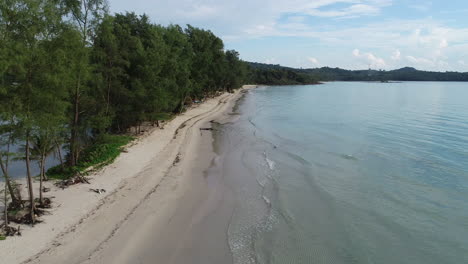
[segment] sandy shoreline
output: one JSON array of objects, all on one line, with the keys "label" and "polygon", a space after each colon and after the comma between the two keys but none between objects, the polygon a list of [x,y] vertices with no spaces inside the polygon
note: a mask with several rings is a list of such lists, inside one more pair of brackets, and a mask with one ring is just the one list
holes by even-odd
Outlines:
[{"label": "sandy shoreline", "polygon": [[[189,225],[196,225],[201,215],[210,213],[211,203],[217,203],[216,191],[208,196],[199,195],[205,187],[192,177],[198,174],[203,175],[204,170],[209,167],[213,157],[211,131],[200,131],[199,128],[210,126],[209,121],[222,118],[226,111],[231,109],[243,90],[239,90],[232,94],[225,94],[209,100],[179,116],[167,124],[163,130],[156,129],[141,138],[112,164],[91,176],[91,184],[73,186],[65,190],[54,188],[46,195],[55,197],[53,213],[43,217],[44,221],[33,228],[24,228],[22,237],[14,237],[0,243],[0,263],[110,263],[135,263],[135,247],[139,247],[147,241],[149,235],[160,235],[162,245],[157,248],[167,255],[167,259],[160,259],[161,263],[181,263],[184,254],[178,254],[189,242],[178,239],[177,233],[194,231],[180,229],[188,227],[184,219],[191,219]],[[90,188],[103,188],[107,190],[106,194],[91,193]],[[216,257],[222,259],[230,258],[224,254],[228,245],[216,245],[224,248],[224,253]],[[195,203],[180,206],[181,199]],[[203,206],[194,211],[195,204],[201,202]],[[168,247],[173,250],[171,254],[166,254]],[[172,223],[169,228],[165,228],[168,223]],[[177,155],[181,161],[176,162]],[[172,224],[180,220],[180,224]],[[189,253],[186,257],[193,258]],[[157,234],[151,234],[148,229]],[[225,211],[221,216],[226,217]],[[202,211],[205,206],[207,212]]]}]

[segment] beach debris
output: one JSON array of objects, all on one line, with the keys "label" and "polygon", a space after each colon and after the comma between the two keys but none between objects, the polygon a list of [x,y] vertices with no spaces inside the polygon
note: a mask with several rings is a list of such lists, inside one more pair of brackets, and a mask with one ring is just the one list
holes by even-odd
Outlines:
[{"label": "beach debris", "polygon": [[90,188],[90,191],[92,191],[99,194],[105,193],[107,191],[104,189],[96,189]]},{"label": "beach debris", "polygon": [[178,154],[177,155],[173,163],[173,167],[174,166],[178,163],[180,162],[181,158],[180,157],[180,153]]},{"label": "beach debris", "polygon": [[3,224],[1,224],[0,227],[0,237],[17,236],[21,236],[20,226],[17,228],[10,226],[6,226]]},{"label": "beach debris", "polygon": [[8,212],[8,218],[10,221],[18,223],[22,223],[25,218],[29,216],[29,209],[25,208],[22,209],[17,211],[14,211]]},{"label": "beach debris", "polygon": [[42,189],[44,193],[49,192],[50,192],[51,189],[46,187],[42,187],[44,188]]},{"label": "beach debris", "polygon": [[205,131],[204,130],[208,131],[212,131],[215,129],[211,128],[200,128],[201,131]]},{"label": "beach debris", "polygon": [[57,182],[55,185],[63,189],[64,189],[72,185],[83,183],[90,184],[89,180],[87,178],[80,174],[78,174],[68,179]]},{"label": "beach debris", "polygon": [[[29,224],[33,223],[31,220],[30,205],[29,201],[23,201],[24,206],[23,208],[14,210],[8,211],[8,219],[12,222],[14,222],[20,224]],[[35,205],[36,207],[34,211],[35,221],[34,223],[39,223],[42,222],[36,218],[40,216],[48,212],[39,208],[50,208],[51,201],[47,198],[43,198],[43,205],[39,204],[39,199],[35,199]]]},{"label": "beach debris", "polygon": [[35,199],[36,206],[37,208],[41,208],[45,209],[47,208],[51,208],[51,206],[52,202],[50,198],[48,198],[44,197],[42,200],[42,204],[40,203],[40,199],[38,198]]}]

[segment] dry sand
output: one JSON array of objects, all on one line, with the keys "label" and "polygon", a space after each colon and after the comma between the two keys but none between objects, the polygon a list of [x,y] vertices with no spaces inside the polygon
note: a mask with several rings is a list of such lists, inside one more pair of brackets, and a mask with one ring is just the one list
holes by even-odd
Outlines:
[{"label": "dry sand", "polygon": [[[200,127],[210,127],[209,121],[228,117],[226,111],[230,110],[241,94],[242,89],[232,94],[224,94],[209,100],[175,118],[162,129],[155,129],[139,139],[116,159],[114,163],[91,176],[91,184],[75,185],[63,191],[51,186],[52,190],[45,195],[55,197],[51,215],[42,216],[44,221],[33,228],[22,227],[23,236],[10,238],[0,242],[0,263],[193,263],[229,263],[231,258],[225,235],[226,226],[232,209],[229,205],[229,190],[224,187],[220,179],[207,179],[205,171],[214,160],[211,131],[200,131]],[[91,192],[89,188],[106,189],[105,195]],[[201,237],[206,237],[205,241],[193,241]],[[254,86],[244,86],[245,90]]]}]

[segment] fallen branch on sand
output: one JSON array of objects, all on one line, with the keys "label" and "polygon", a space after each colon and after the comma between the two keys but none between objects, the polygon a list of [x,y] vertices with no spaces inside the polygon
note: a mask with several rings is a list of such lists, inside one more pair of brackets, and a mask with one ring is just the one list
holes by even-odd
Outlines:
[{"label": "fallen branch on sand", "polygon": [[55,185],[63,189],[64,189],[72,185],[83,183],[90,184],[89,180],[87,178],[80,174],[78,174],[68,179],[57,182]]},{"label": "fallen branch on sand", "polygon": [[17,227],[19,228],[15,228],[11,226],[6,226],[3,224],[1,224],[0,227],[0,237],[4,237],[13,236],[18,235],[16,236],[21,236],[20,226]]},{"label": "fallen branch on sand", "polygon": [[211,128],[200,128],[201,131],[205,130],[208,131],[212,131],[215,129]]},{"label": "fallen branch on sand", "polygon": [[94,189],[90,188],[90,191],[92,191],[99,194],[105,193],[107,191],[104,189]]}]

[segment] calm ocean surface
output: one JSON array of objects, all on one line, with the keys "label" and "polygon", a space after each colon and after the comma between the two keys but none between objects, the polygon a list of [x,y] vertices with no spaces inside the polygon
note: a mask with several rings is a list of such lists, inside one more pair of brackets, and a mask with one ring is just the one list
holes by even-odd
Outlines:
[{"label": "calm ocean surface", "polygon": [[217,150],[224,162],[223,167],[226,183],[237,195],[237,204],[228,230],[229,244],[236,263],[468,263],[468,83],[436,83],[426,82],[380,83],[336,82],[313,86],[295,86],[265,87],[252,90],[238,103],[238,119],[221,126],[217,138]]}]

